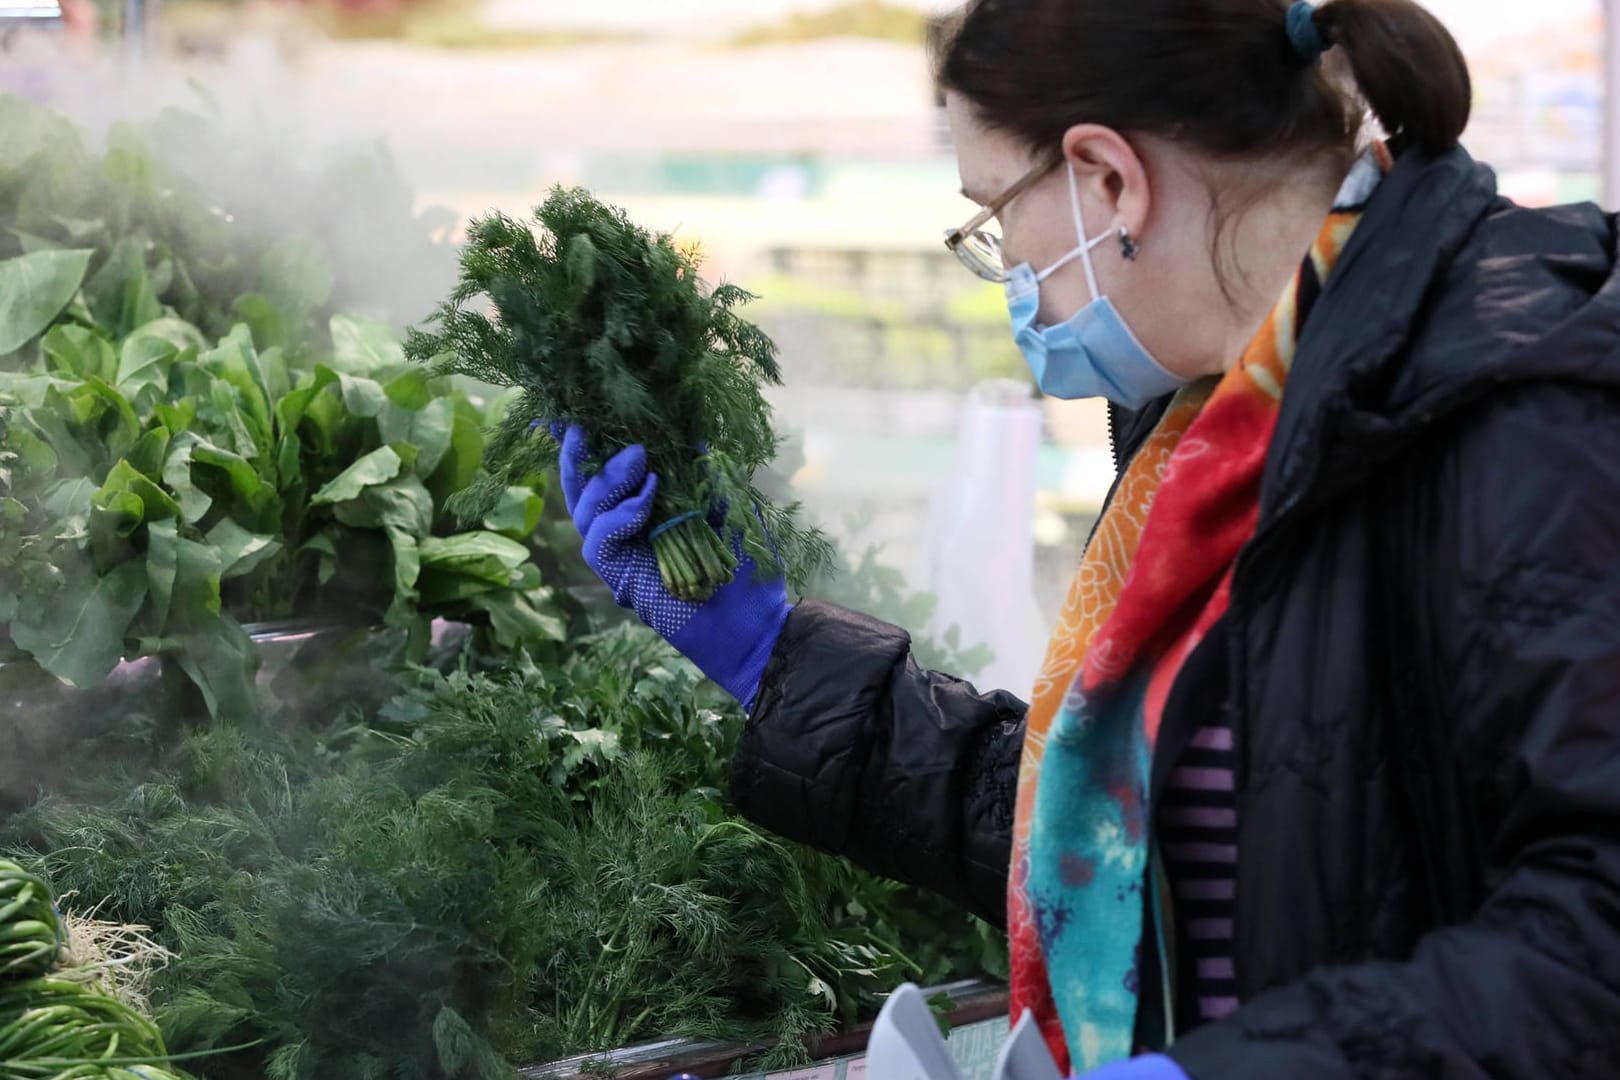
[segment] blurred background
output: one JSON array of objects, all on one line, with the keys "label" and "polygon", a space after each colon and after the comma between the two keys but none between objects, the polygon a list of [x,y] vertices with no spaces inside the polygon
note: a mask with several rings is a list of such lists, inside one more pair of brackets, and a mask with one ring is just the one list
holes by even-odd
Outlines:
[{"label": "blurred background", "polygon": [[[1113,470],[1101,405],[1037,400],[1008,333],[1001,291],[967,275],[940,243],[943,232],[969,216],[930,79],[926,43],[953,4],[924,0],[171,0],[0,0],[0,92],[49,103],[77,118],[95,138],[120,117],[147,117],[170,105],[207,113],[258,146],[314,162],[361,147],[396,170],[377,198],[404,199],[452,241],[469,218],[495,208],[523,214],[554,184],[584,184],[648,224],[701,244],[710,278],[736,281],[760,296],[750,313],[779,342],[787,384],[773,399],[790,442],[781,469],[816,521],[857,550],[882,544],[881,560],[938,601],[917,631],[954,625],[997,656],[978,681],[1025,692]],[[1468,148],[1497,167],[1506,193],[1528,204],[1605,198],[1603,0],[1431,0],[1470,55],[1477,95]],[[449,286],[454,265],[392,257],[373,260],[421,316]],[[255,193],[293,226],[343,230],[293,192]],[[357,228],[343,242],[385,253],[392,240]],[[360,171],[348,196],[363,201],[375,174]]]}]

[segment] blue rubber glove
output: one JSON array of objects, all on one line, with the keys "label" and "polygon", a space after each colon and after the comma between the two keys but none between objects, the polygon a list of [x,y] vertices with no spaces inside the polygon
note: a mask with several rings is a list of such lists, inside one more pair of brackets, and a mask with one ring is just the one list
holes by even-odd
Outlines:
[{"label": "blue rubber glove", "polygon": [[1080,1080],[1189,1080],[1187,1074],[1169,1057],[1157,1054],[1136,1057],[1104,1066],[1085,1074]]},{"label": "blue rubber glove", "polygon": [[584,560],[612,591],[618,606],[628,608],[750,711],[768,660],[791,609],[783,577],[756,582],[755,563],[732,544],[741,564],[732,581],[701,605],[679,601],[665,589],[647,533],[657,491],[658,476],[648,471],[645,449],[637,444],[624,448],[591,477],[584,474],[588,453],[583,432],[573,425],[561,437],[560,475],[566,505],[582,537]]}]

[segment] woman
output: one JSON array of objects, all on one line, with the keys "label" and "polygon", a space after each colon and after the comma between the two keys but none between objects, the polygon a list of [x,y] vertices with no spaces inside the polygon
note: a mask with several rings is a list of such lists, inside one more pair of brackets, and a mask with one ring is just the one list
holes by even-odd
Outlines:
[{"label": "woman", "polygon": [[[656,479],[633,447],[588,481],[579,474],[580,432],[564,439],[565,490],[593,567],[648,621],[750,709],[732,777],[735,802],[756,821],[893,877],[937,890],[1010,929],[1015,1010],[1032,1009],[1060,1058],[1115,1078],[1613,1076],[1620,1060],[1620,297],[1613,222],[1592,206],[1526,211],[1496,196],[1492,174],[1457,147],[1471,95],[1465,62],[1444,28],[1410,0],[1136,0],[981,0],[968,8],[939,65],[966,193],[986,209],[949,242],[975,273],[1006,283],[1015,338],[1047,394],[1111,399],[1120,475],[1078,572],[1030,705],[915,666],[903,631],[742,576],[701,608],[664,597],[643,535]],[[1389,136],[1375,143],[1361,131],[1364,102]]]}]

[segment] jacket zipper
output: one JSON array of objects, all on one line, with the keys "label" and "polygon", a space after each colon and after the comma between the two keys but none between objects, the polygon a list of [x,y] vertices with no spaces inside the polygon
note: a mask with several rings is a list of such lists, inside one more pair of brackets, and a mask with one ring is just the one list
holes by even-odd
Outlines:
[{"label": "jacket zipper", "polygon": [[1127,448],[1121,445],[1121,409],[1110,401],[1107,413],[1107,426],[1110,450],[1115,470],[1115,475],[1089,531],[1082,551],[1088,550],[1097,528],[1101,523],[1121,484],[1129,460],[1146,440],[1146,436],[1139,437],[1133,445]]}]

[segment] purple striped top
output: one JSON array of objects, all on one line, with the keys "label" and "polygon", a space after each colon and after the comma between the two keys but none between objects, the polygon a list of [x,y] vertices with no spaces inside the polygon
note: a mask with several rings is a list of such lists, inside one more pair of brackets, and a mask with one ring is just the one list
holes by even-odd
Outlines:
[{"label": "purple striped top", "polygon": [[1178,985],[1190,978],[1200,1021],[1221,1019],[1235,1010],[1238,1004],[1234,974],[1233,925],[1237,847],[1237,807],[1234,780],[1233,730],[1223,723],[1202,726],[1169,777],[1157,821],[1165,865],[1173,895],[1182,970]]}]

